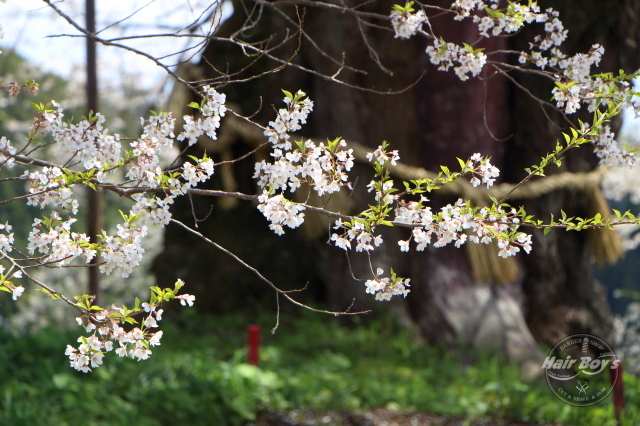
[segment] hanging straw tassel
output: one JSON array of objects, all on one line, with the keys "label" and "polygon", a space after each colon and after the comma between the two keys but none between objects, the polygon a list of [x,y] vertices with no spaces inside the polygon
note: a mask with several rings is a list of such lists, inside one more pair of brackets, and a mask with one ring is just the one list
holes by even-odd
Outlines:
[{"label": "hanging straw tassel", "polygon": [[[599,266],[607,264],[611,265],[617,263],[618,260],[624,256],[624,252],[620,238],[617,232],[613,229],[602,228],[598,229],[591,229],[586,231],[587,243],[587,247],[592,257]],[[611,210],[599,187],[594,185],[591,191],[586,191],[587,201],[587,213],[588,217],[593,217],[599,213],[603,220],[611,217]]]},{"label": "hanging straw tassel", "polygon": [[464,244],[467,253],[474,281],[478,283],[485,283],[494,282],[498,284],[504,284],[512,281],[517,278],[519,270],[517,262],[514,257],[502,258],[498,256],[499,249],[497,243],[493,242],[489,244],[476,244],[468,241]]}]

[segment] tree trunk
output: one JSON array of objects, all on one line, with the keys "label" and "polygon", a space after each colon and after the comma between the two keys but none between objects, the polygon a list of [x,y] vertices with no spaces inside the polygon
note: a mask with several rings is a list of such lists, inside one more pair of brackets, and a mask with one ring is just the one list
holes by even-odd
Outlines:
[{"label": "tree trunk", "polygon": [[[392,76],[380,69],[364,47],[355,18],[321,9],[307,9],[303,28],[327,54],[339,59],[344,54],[348,65],[368,71],[366,75],[343,70],[339,76],[350,84],[382,90],[399,90],[418,80],[416,85],[399,95],[382,95],[348,88],[291,68],[242,84],[233,84],[221,89],[241,112],[264,124],[276,116],[271,106],[282,107],[280,89],[305,91],[316,105],[302,136],[332,139],[339,136],[375,148],[384,140],[400,151],[403,163],[437,171],[442,164],[457,169],[456,156],[464,159],[477,152],[494,157],[492,163],[501,168],[504,181],[517,182],[525,176],[524,170],[553,148],[560,132],[542,111],[537,101],[486,66],[482,78],[461,82],[454,73],[437,71],[424,52],[428,42],[417,37],[407,40],[394,39],[389,33],[363,26],[368,41]],[[470,264],[471,249],[449,247],[406,254],[399,251],[396,241],[409,237],[406,229],[384,230],[385,245],[372,255],[372,267],[394,268],[399,275],[411,278],[411,292],[407,298],[393,303],[418,327],[425,338],[432,342],[465,341],[477,347],[495,348],[527,367],[530,374],[541,356],[535,342],[551,345],[568,334],[587,331],[612,342],[611,317],[602,288],[591,275],[584,233],[552,231],[547,237],[534,231],[534,251],[517,255],[515,272],[500,277],[477,279]],[[349,252],[352,270],[343,250],[326,245],[328,233],[315,238],[302,238],[303,233],[291,230],[279,238],[267,229],[267,222],[251,203],[243,202],[229,210],[215,208],[199,230],[237,254],[283,288],[296,288],[310,282],[310,294],[333,310],[343,310],[356,298],[354,309],[374,306],[361,281],[352,278],[366,279],[370,271],[367,256]],[[272,296],[268,288],[223,254],[169,226],[166,249],[156,263],[157,276],[161,283],[183,275],[205,309],[217,312],[231,311]],[[558,9],[569,32],[565,53],[586,52],[596,41],[607,48],[601,68],[606,72],[622,68],[629,72],[638,67],[638,55],[630,55],[638,40],[637,21],[639,1],[588,1],[544,2]],[[583,195],[562,190],[524,203],[528,212],[546,220],[563,209],[570,215],[586,216],[588,209]],[[224,43],[211,42],[199,67],[204,77],[217,76],[206,61],[220,69],[241,68],[252,60]],[[477,38],[477,26],[468,19],[460,23],[444,17],[430,21],[436,34],[448,41],[471,43]],[[327,74],[339,68],[304,40],[295,63]],[[351,175],[360,176],[351,199],[356,208],[366,208],[370,195],[364,190],[372,175],[370,167],[359,163]],[[257,186],[251,181],[254,157],[233,167],[232,178],[239,190],[256,194]],[[526,29],[513,40],[493,37],[480,43],[489,51],[507,48],[523,49],[535,34]],[[262,23],[255,31],[254,41],[275,33],[281,36],[289,25],[266,8]],[[571,154],[561,170],[586,171],[596,166],[596,158],[587,147]],[[550,100],[552,86],[538,77],[518,76],[517,80],[542,100]],[[234,15],[219,31],[223,36],[236,30],[244,18],[239,5]],[[192,224],[190,201],[177,201],[172,212]],[[434,192],[430,196],[433,211],[457,199]],[[213,201],[194,199],[196,217],[205,217]],[[362,8],[388,15],[393,2],[381,1]],[[262,59],[247,71],[254,75],[274,67],[273,61]],[[250,151],[249,143],[240,141],[232,147],[235,156]],[[559,117],[548,113],[557,125],[563,125]],[[296,46],[283,47],[282,58]],[[218,170],[213,184],[223,184]],[[452,0],[442,0],[440,6],[449,7]],[[500,263],[505,271],[514,264]],[[508,60],[499,54],[490,59]]]}]

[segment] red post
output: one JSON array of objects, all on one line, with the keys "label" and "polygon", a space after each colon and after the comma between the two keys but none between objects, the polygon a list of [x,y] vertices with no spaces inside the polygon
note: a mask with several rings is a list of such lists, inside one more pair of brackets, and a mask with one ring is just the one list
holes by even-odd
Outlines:
[{"label": "red post", "polygon": [[259,362],[259,356],[260,334],[260,325],[248,325],[248,363],[252,365],[258,366]]},{"label": "red post", "polygon": [[622,362],[619,362],[616,369],[610,369],[611,376],[611,380],[614,385],[613,390],[613,401],[615,412],[616,419],[619,425],[621,416],[625,403],[623,388],[623,373]]}]

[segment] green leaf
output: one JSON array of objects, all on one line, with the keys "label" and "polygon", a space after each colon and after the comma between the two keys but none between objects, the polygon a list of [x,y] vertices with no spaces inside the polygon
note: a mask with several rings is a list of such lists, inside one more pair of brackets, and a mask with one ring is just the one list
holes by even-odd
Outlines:
[{"label": "green leaf", "polygon": [[290,93],[292,92],[289,92],[283,89],[281,89],[285,96],[286,97],[292,99],[295,97]]}]

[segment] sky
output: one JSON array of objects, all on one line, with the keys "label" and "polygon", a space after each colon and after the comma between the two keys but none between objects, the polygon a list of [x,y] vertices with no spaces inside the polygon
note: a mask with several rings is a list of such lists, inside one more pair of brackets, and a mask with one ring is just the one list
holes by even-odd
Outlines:
[{"label": "sky", "polygon": [[[45,71],[53,72],[68,79],[84,78],[85,54],[85,40],[80,37],[58,37],[64,34],[78,36],[79,32],[41,0],[7,0],[6,4],[0,1],[0,25],[3,29],[4,39],[0,40],[0,50],[15,49],[22,55]],[[104,38],[147,34],[174,33],[198,20],[207,29],[212,21],[204,22],[216,5],[213,0],[96,0],[96,28],[100,31],[112,24],[129,17],[124,21],[99,33]],[[122,78],[135,79],[140,87],[150,90],[159,88],[167,79],[166,72],[146,58],[118,48],[98,46],[98,70],[101,89],[112,90],[120,86]],[[159,57],[171,54],[197,44],[198,40],[183,38],[156,38],[122,43]],[[84,27],[84,0],[58,0],[55,5]],[[162,61],[166,64],[174,64],[182,56],[173,56]],[[223,16],[230,16],[231,10],[225,4]],[[195,31],[203,32],[202,27]]]}]

